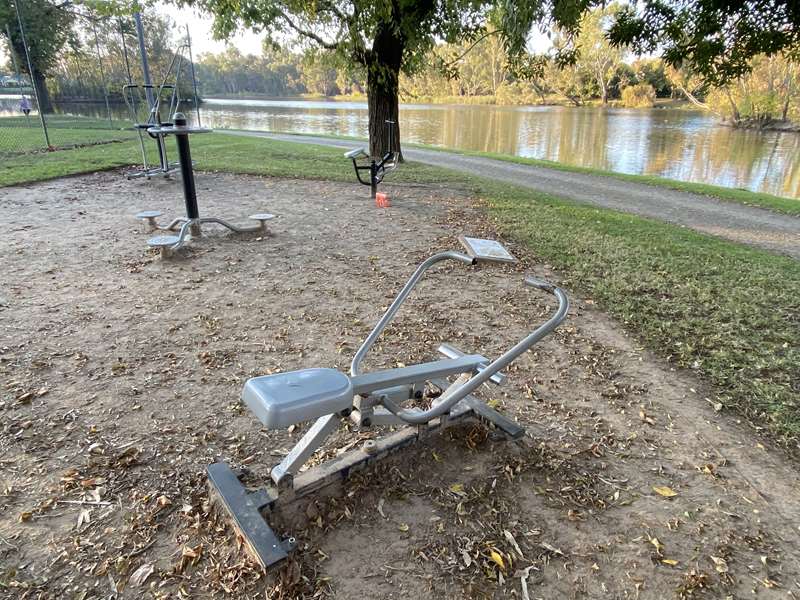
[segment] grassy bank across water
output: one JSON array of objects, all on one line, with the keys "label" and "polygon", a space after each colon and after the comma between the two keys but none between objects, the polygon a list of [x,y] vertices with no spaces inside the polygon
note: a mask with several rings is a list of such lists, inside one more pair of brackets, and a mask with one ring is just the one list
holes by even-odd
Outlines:
[{"label": "grassy bank across water", "polygon": [[[717,401],[796,448],[800,429],[800,262],[667,224],[609,210],[581,205],[526,189],[410,162],[393,174],[393,182],[442,182],[469,189],[484,201],[489,214],[507,237],[527,245],[535,257],[556,267],[565,286],[590,297],[649,348],[677,366],[693,370],[717,389]],[[211,134],[196,137],[191,148],[201,169],[286,177],[355,181],[339,149],[248,137]],[[110,168],[136,161],[138,145],[128,142],[44,155],[27,163],[0,166],[0,184]]]}]

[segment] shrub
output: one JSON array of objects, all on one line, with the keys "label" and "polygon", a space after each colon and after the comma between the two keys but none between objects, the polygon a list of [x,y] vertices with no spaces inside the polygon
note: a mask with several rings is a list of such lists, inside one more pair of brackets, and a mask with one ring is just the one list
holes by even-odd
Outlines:
[{"label": "shrub", "polygon": [[656,96],[656,92],[652,85],[645,83],[638,84],[629,86],[624,88],[621,95],[622,104],[626,107],[638,108],[639,107],[650,107],[654,106]]}]

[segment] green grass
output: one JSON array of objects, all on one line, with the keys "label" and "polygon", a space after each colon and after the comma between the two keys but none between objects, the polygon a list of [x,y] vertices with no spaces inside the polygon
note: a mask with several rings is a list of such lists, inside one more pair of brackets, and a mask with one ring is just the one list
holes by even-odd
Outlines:
[{"label": "green grass", "polygon": [[[135,131],[126,128],[125,122],[115,121],[111,127],[107,120],[67,115],[47,115],[47,121],[50,144],[56,148],[68,148],[82,145],[134,139],[136,135]],[[0,156],[7,155],[11,156],[45,150],[45,140],[38,115],[32,115],[27,118],[23,116],[7,117],[0,118]]]},{"label": "green grass", "polygon": [[665,188],[708,196],[723,200],[766,209],[783,214],[800,216],[800,199],[794,199],[741,189],[718,186],[707,184],[681,181],[649,175],[638,175],[621,173],[589,167],[576,166],[547,160],[519,157],[497,153],[463,150],[451,150],[435,146],[414,144],[410,146],[448,152],[457,152],[465,155],[485,157],[503,161],[558,170],[613,178],[619,180]]},{"label": "green grass", "polygon": [[[730,188],[708,184],[681,181],[649,175],[638,175],[621,173],[589,167],[578,166],[540,159],[527,158],[497,153],[444,148],[430,145],[406,143],[406,147],[457,153],[472,156],[479,156],[509,162],[584,174],[615,178],[615,179],[713,197],[722,200],[766,209],[782,214],[800,216],[800,199],[788,198],[736,188]],[[325,134],[292,134],[292,135],[366,142],[366,138]]]},{"label": "green grass", "polygon": [[681,367],[694,370],[717,388],[720,401],[758,426],[763,427],[795,446],[800,435],[800,262],[663,223],[608,210],[592,208],[510,186],[486,183],[479,186],[492,214],[506,235],[526,244],[541,260],[556,266],[564,276],[564,284],[590,296],[601,307],[621,322],[652,350]]},{"label": "green grass", "polygon": [[[627,327],[644,345],[680,367],[689,368],[713,385],[722,404],[796,448],[800,431],[800,262],[649,219],[573,203],[526,189],[410,162],[392,175],[393,181],[447,182],[471,190],[485,201],[489,214],[508,238],[524,243],[537,258],[557,268],[566,287],[588,296]],[[340,149],[214,133],[193,138],[193,155],[201,169],[290,177],[353,181],[353,174]],[[138,144],[127,142],[19,158],[0,166],[0,185],[115,167],[137,161]]]}]

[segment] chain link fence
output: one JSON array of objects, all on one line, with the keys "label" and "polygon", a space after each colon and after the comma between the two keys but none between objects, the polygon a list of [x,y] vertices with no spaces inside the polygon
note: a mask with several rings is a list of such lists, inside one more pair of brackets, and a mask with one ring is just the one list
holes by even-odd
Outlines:
[{"label": "chain link fence", "polygon": [[[140,135],[135,126],[150,119],[153,98],[158,99],[162,121],[178,109],[192,114],[197,102],[189,32],[175,27],[168,19],[155,15],[143,18],[144,50],[148,58],[153,88],[149,90],[144,87],[141,47],[133,17],[99,16],[67,3],[56,5],[47,0],[0,0],[0,161],[11,167],[15,157],[45,152],[63,151],[95,145],[129,141],[131,145],[131,163],[141,160]],[[155,155],[155,148],[143,134],[147,153]],[[9,9],[3,12],[4,1]]]}]

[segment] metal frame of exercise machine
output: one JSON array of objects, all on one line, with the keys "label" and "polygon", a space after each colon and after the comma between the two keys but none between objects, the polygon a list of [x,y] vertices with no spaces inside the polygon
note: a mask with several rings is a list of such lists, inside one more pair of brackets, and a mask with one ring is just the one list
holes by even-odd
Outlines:
[{"label": "metal frame of exercise machine", "polygon": [[[285,559],[296,543],[295,538],[280,539],[265,521],[263,514],[293,503],[349,476],[352,472],[452,425],[467,420],[478,421],[493,427],[509,439],[520,439],[525,433],[523,428],[472,395],[485,383],[503,384],[506,377],[501,371],[556,328],[567,315],[569,303],[564,291],[549,283],[530,277],[524,279],[525,285],[555,295],[559,306],[547,321],[493,361],[479,354],[466,354],[450,345],[442,344],[437,350],[447,358],[421,364],[364,373],[361,364],[368,351],[394,317],[427,270],[440,262],[451,260],[471,265],[481,262],[514,262],[513,256],[497,241],[471,238],[461,238],[469,254],[452,251],[439,253],[422,262],[359,348],[352,361],[349,375],[333,369],[313,368],[252,378],[247,381],[242,392],[242,400],[265,427],[274,430],[313,420],[313,424],[282,461],[270,470],[271,483],[267,487],[254,491],[247,490],[234,472],[222,461],[206,468],[210,485],[218,501],[230,516],[250,555],[265,568]],[[343,421],[350,421],[362,430],[378,426],[400,426],[396,430],[301,473],[301,468]],[[405,401],[422,400],[430,386],[441,392],[426,410],[402,407]]]},{"label": "metal frame of exercise machine", "polygon": [[[169,162],[164,135],[158,132],[158,128],[172,126],[171,116],[179,112],[181,107],[180,86],[181,73],[185,62],[184,52],[188,53],[193,80],[194,98],[195,106],[199,113],[198,102],[188,26],[186,30],[187,36],[186,41],[180,45],[173,55],[161,81],[157,86],[151,83],[149,66],[144,41],[144,32],[140,15],[136,13],[135,18],[144,78],[144,84],[135,84],[130,81],[122,88],[123,97],[139,137],[143,168],[139,170],[126,172],[126,177],[130,179],[142,177],[149,179],[155,176],[169,176],[180,169],[179,162]],[[144,133],[155,141],[160,164],[152,167],[148,164]],[[166,109],[167,120],[162,120],[162,106],[166,92],[170,93]],[[145,104],[147,108],[147,117],[140,121],[139,104]],[[168,82],[174,72],[174,83]]]},{"label": "metal frame of exercise machine", "polygon": [[[363,148],[358,148],[350,151],[344,154],[345,157],[352,160],[353,166],[358,180],[361,184],[370,186],[371,190],[371,200],[376,198],[378,184],[382,182],[386,174],[397,168],[399,159],[399,153],[392,151],[394,130],[395,121],[387,120],[385,122],[389,130],[389,149],[385,155],[378,161],[370,157],[369,153]],[[368,171],[370,180],[366,181],[361,177],[361,171]],[[359,164],[358,160],[364,158],[370,159],[369,164]]]},{"label": "metal frame of exercise machine", "polygon": [[147,243],[150,247],[160,249],[163,258],[168,256],[174,251],[179,249],[192,238],[201,237],[201,224],[218,224],[236,233],[266,232],[266,222],[274,218],[274,214],[262,213],[251,215],[250,219],[259,221],[258,225],[251,227],[238,227],[216,217],[200,217],[189,140],[189,134],[206,133],[213,131],[207,128],[188,126],[186,117],[181,113],[174,113],[174,124],[167,126],[158,126],[147,130],[149,134],[157,135],[161,138],[171,135],[176,137],[186,211],[186,217],[175,217],[167,226],[159,226],[156,219],[162,214],[158,211],[147,210],[137,214],[136,218],[148,224],[150,230],[173,231],[179,227],[178,235],[159,235],[149,239]]}]

